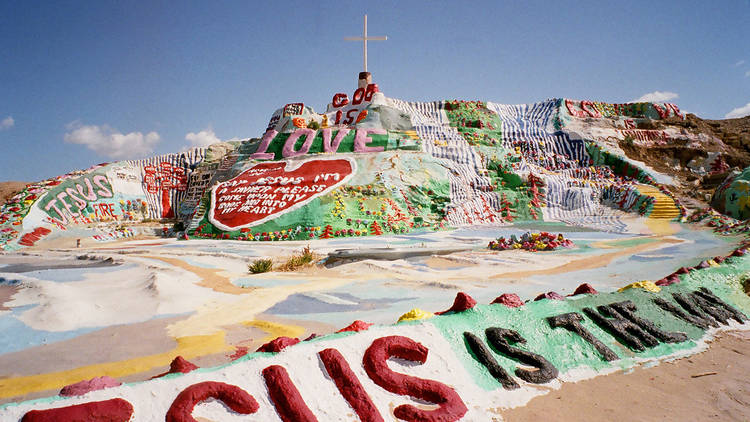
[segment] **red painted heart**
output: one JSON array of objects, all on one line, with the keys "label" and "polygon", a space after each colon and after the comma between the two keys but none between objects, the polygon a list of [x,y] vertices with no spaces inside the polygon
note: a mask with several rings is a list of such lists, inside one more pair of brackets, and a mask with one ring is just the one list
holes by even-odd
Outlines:
[{"label": "red painted heart", "polygon": [[347,181],[354,173],[356,166],[353,160],[345,158],[337,159],[314,159],[305,161],[290,171],[286,167],[299,163],[279,162],[263,162],[252,167],[231,180],[217,184],[211,191],[211,206],[209,212],[209,221],[222,230],[231,231],[258,225],[305,205],[315,198],[325,194]]}]

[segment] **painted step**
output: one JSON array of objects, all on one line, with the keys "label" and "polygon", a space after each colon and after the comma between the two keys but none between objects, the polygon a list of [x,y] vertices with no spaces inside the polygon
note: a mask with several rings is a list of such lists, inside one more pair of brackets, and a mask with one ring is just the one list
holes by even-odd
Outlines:
[{"label": "painted step", "polygon": [[672,198],[661,192],[658,188],[647,185],[638,185],[637,188],[640,193],[654,198],[654,204],[651,211],[648,216],[648,218],[655,219],[677,219],[680,215],[680,211]]}]

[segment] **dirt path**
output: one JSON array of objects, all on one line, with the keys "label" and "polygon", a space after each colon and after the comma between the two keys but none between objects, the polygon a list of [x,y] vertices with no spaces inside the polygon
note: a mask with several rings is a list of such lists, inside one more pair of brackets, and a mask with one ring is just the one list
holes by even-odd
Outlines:
[{"label": "dirt path", "polygon": [[531,400],[527,406],[502,412],[503,419],[508,422],[541,420],[572,421],[750,421],[750,332],[731,332],[723,334],[710,345],[710,349],[697,355],[645,369],[640,367],[627,374],[619,373],[576,383],[565,384],[561,389]]}]

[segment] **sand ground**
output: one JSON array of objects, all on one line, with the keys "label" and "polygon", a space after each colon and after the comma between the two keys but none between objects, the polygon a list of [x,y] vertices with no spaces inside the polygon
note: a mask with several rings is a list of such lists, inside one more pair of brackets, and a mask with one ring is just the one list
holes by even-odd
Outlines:
[{"label": "sand ground", "polygon": [[0,285],[0,311],[6,310],[10,310],[10,308],[5,306],[6,302],[10,301],[11,297],[18,291],[18,287],[14,286],[4,285]]},{"label": "sand ground", "polygon": [[27,182],[13,181],[8,181],[6,182],[0,182],[0,204],[4,204],[7,200],[18,192],[25,188]]},{"label": "sand ground", "polygon": [[561,389],[533,399],[526,406],[502,412],[503,420],[511,422],[520,421],[750,421],[750,334],[747,330],[722,333],[712,342],[708,350],[696,355],[671,362],[666,362],[650,368],[638,367],[629,372],[613,374],[575,383],[564,384]]}]

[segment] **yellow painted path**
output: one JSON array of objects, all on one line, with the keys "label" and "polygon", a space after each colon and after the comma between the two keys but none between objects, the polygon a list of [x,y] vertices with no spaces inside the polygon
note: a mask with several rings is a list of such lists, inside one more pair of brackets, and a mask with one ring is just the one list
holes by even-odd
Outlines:
[{"label": "yellow painted path", "polygon": [[648,185],[637,185],[637,189],[641,194],[653,197],[655,200],[653,208],[651,212],[647,217],[645,223],[648,228],[656,235],[670,235],[677,231],[671,226],[670,221],[677,219],[680,215],[680,211],[673,199],[669,196],[664,194],[656,187]]},{"label": "yellow painted path", "polygon": [[637,185],[637,189],[641,194],[653,197],[655,199],[654,206],[651,212],[648,216],[648,218],[655,219],[663,219],[670,220],[678,218],[680,215],[680,211],[673,199],[669,196],[664,194],[656,187],[648,185]]}]

